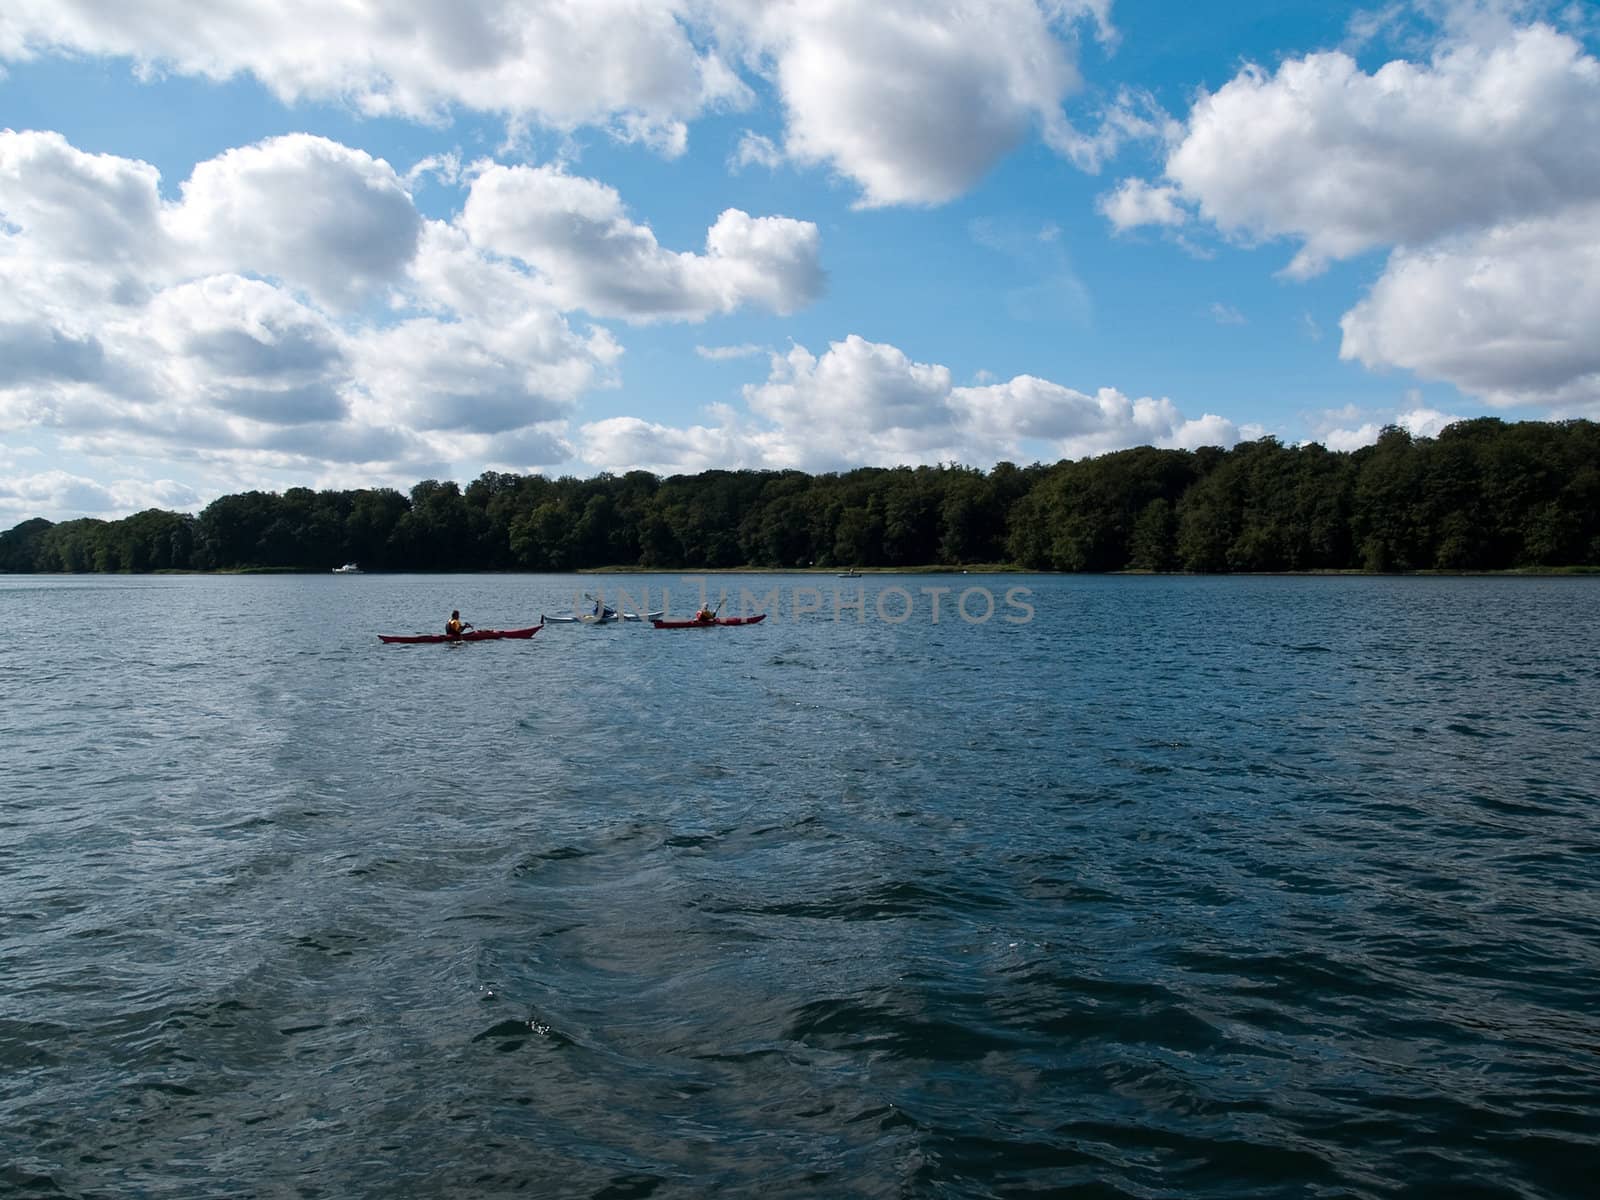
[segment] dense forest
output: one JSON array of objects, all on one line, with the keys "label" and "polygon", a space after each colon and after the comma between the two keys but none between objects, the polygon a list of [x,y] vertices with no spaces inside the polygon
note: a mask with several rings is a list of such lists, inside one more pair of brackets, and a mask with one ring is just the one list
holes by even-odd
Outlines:
[{"label": "dense forest", "polygon": [[406,496],[395,490],[249,492],[221,497],[196,516],[153,509],[119,520],[27,521],[0,535],[0,572],[143,572],[159,570],[326,569],[351,560],[370,570],[570,570],[608,566],[665,569],[998,564],[1053,571],[1177,570],[1200,572],[1479,570],[1600,564],[1600,425],[1589,421],[1507,423],[1485,418],[1457,423],[1430,439],[1388,427],[1375,444],[1349,453],[1264,440],[1189,451],[1138,448],[1049,466],[1001,463],[988,472],[955,466],[856,470],[839,474],[718,470],[663,479],[642,471],[584,479],[486,473],[463,489],[453,482],[423,481]]}]

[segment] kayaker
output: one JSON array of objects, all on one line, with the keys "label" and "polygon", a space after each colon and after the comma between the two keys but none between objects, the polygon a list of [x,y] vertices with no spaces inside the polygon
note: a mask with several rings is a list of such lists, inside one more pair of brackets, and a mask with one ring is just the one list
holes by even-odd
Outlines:
[{"label": "kayaker", "polygon": [[453,610],[445,628],[446,635],[450,637],[460,637],[465,629],[475,628],[469,623],[464,623],[460,618],[459,610]]},{"label": "kayaker", "polygon": [[702,607],[695,615],[695,621],[703,623],[711,623],[715,618],[715,613],[710,609],[706,607]]}]

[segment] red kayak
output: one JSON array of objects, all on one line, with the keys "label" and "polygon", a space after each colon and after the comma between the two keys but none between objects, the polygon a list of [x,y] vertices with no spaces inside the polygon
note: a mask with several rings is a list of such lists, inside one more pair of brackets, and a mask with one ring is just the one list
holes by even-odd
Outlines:
[{"label": "red kayak", "polygon": [[513,630],[473,629],[458,636],[442,634],[394,635],[379,635],[381,642],[410,644],[456,642],[468,642],[484,640],[511,639],[529,639],[538,632],[542,625]]},{"label": "red kayak", "polygon": [[696,620],[674,621],[658,619],[653,621],[654,628],[661,629],[707,628],[717,626],[729,626],[752,625],[763,621],[767,614],[762,613],[748,617],[714,618],[710,620]]}]

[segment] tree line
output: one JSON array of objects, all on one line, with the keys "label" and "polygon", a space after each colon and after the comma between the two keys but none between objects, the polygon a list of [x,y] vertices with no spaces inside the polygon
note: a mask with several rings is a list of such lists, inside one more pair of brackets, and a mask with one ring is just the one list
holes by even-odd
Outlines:
[{"label": "tree line", "polygon": [[982,564],[1068,572],[1132,570],[1205,572],[1474,570],[1600,565],[1600,425],[1586,420],[1510,423],[1483,417],[1454,424],[1432,439],[1389,426],[1372,445],[1348,453],[1270,439],[1188,451],[1143,447],[1050,465],[1001,463],[988,472],[960,466],[873,468],[813,475],[797,471],[711,471],[663,478],[641,471],[582,479],[487,472],[464,488],[451,481],[423,480],[406,495],[393,489],[253,491],[219,497],[197,515],[151,509],[120,520],[28,520],[0,535],[0,572],[126,572],[259,569],[324,570],[351,560],[372,571],[563,571],[609,566],[643,569],[869,567]]}]

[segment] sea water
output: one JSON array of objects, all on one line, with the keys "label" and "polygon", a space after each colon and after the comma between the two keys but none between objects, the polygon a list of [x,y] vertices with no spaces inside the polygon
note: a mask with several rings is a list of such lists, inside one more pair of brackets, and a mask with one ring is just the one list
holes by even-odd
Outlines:
[{"label": "sea water", "polygon": [[711,576],[709,595],[764,597],[765,624],[705,630],[549,624],[533,640],[389,647],[376,634],[439,630],[452,608],[479,626],[528,626],[601,592],[688,615],[702,584],[676,576],[0,577],[0,1196],[651,1196],[1542,1197],[1590,1195],[1600,1152],[1600,581],[1577,579]]}]

